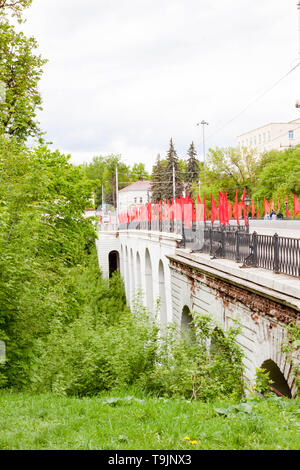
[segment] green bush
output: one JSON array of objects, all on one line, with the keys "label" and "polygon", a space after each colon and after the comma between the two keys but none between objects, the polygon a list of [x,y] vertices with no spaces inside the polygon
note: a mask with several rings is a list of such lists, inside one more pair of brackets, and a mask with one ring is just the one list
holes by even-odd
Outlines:
[{"label": "green bush", "polygon": [[170,326],[164,336],[160,337],[157,366],[153,371],[146,384],[148,389],[164,396],[179,395],[189,399],[208,400],[223,396],[230,396],[239,399],[243,393],[243,376],[242,353],[235,340],[240,331],[239,327],[235,326],[223,332],[220,327],[216,336],[216,329],[211,317],[194,314],[193,318],[194,326],[191,331],[179,331],[175,324]]}]

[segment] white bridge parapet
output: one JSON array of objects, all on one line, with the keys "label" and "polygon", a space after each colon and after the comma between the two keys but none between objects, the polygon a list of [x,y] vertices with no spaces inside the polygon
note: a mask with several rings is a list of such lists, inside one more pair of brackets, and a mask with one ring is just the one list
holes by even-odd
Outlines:
[{"label": "white bridge parapet", "polygon": [[[142,291],[141,300],[150,311],[154,312],[159,298],[158,314],[161,325],[176,321],[180,327],[185,327],[187,319],[187,312],[210,314],[216,325],[226,329],[231,325],[233,319],[239,319],[243,330],[238,340],[244,352],[245,375],[251,385],[254,380],[256,369],[263,366],[272,368],[271,377],[282,375],[276,384],[278,391],[285,394],[288,388],[291,396],[295,396],[296,388],[291,366],[279,348],[286,336],[285,326],[292,322],[298,323],[300,312],[300,279],[275,273],[263,269],[251,268],[241,269],[241,263],[223,259],[212,259],[208,254],[194,253],[180,247],[181,236],[176,234],[141,230],[126,230],[122,231],[101,232],[96,243],[100,268],[105,278],[111,274],[109,259],[115,259],[113,266],[119,268],[124,281],[128,304],[132,307],[137,292]],[[117,258],[110,258],[113,252]]]}]

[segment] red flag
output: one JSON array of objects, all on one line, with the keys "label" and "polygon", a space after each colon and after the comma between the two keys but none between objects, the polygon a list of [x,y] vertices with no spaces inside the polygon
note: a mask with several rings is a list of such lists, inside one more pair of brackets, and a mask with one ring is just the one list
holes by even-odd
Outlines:
[{"label": "red flag", "polygon": [[212,194],[211,195],[211,222],[214,223],[217,217],[217,209],[215,201]]},{"label": "red flag", "polygon": [[265,216],[267,213],[270,214],[271,210],[269,202],[264,198],[264,206]]},{"label": "red flag", "polygon": [[296,196],[294,194],[294,216],[297,216],[300,212],[300,202]]},{"label": "red flag", "polygon": [[186,228],[190,228],[193,217],[193,209],[192,202],[188,197],[188,200],[184,201],[183,202],[183,207],[184,221]]},{"label": "red flag", "polygon": [[227,192],[225,192],[224,199],[224,205],[225,217],[225,221],[226,225],[229,224],[229,212],[228,197]]},{"label": "red flag", "polygon": [[236,190],[235,203],[234,205],[235,217],[237,221],[238,226],[239,224],[239,211],[238,194],[238,190]]},{"label": "red flag", "polygon": [[280,210],[280,202],[279,197],[277,202],[278,210],[279,212]]},{"label": "red flag", "polygon": [[258,208],[257,213],[257,219],[261,218],[260,217],[260,212]]},{"label": "red flag", "polygon": [[231,218],[232,220],[232,206],[233,206],[231,202],[228,202],[228,223]]},{"label": "red flag", "polygon": [[275,211],[274,201],[271,199],[270,203],[271,201],[270,208],[271,206],[271,211]]},{"label": "red flag", "polygon": [[225,225],[224,216],[224,207],[223,194],[219,192],[219,216],[220,224]]},{"label": "red flag", "polygon": [[205,194],[203,194],[203,198],[204,212],[204,223],[207,219],[208,217],[209,219],[209,214],[207,217],[206,211],[208,210],[206,206],[206,203]]},{"label": "red flag", "polygon": [[248,224],[248,219],[247,208],[244,202],[241,204],[243,204],[242,208],[243,206],[244,216],[245,226],[249,225]]}]

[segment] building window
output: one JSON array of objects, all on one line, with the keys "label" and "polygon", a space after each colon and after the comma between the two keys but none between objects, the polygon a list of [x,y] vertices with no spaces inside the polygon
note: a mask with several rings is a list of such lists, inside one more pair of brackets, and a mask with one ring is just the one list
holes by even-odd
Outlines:
[{"label": "building window", "polygon": [[267,142],[266,141],[266,135],[264,132],[263,137],[263,143]]},{"label": "building window", "polygon": [[257,142],[257,138],[255,135],[254,140],[254,144],[256,147]]},{"label": "building window", "polygon": [[289,132],[289,139],[294,139],[294,131],[292,130],[290,131]]},{"label": "building window", "polygon": [[135,205],[137,202],[137,198],[135,196],[134,201]]},{"label": "building window", "polygon": [[272,132],[268,131],[268,137],[269,143],[271,140],[271,133]]},{"label": "building window", "polygon": [[259,144],[261,144],[261,135],[259,133]]},{"label": "building window", "polygon": [[141,196],[140,198],[140,204],[144,203],[143,202],[143,198]]}]

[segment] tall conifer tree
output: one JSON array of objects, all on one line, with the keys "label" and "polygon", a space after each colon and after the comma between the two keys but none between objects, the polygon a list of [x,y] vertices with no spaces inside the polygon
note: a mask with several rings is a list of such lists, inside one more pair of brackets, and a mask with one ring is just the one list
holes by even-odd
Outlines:
[{"label": "tall conifer tree", "polygon": [[199,179],[199,162],[197,158],[197,154],[195,148],[194,143],[192,142],[188,151],[188,158],[187,165],[186,180],[188,187],[188,191],[192,193],[192,189],[193,183],[198,183]]},{"label": "tall conifer tree", "polygon": [[156,163],[153,167],[152,173],[151,194],[151,198],[152,202],[156,202],[162,200],[163,181],[164,177],[163,167],[162,163],[160,159],[160,154],[158,154],[157,158]]},{"label": "tall conifer tree", "polygon": [[183,193],[184,186],[182,180],[182,175],[179,160],[171,138],[170,142],[170,146],[167,154],[166,161],[166,165],[164,173],[164,183],[162,187],[162,195],[163,199],[171,200],[173,197],[173,167],[175,170],[175,193],[176,197],[181,197]]}]

